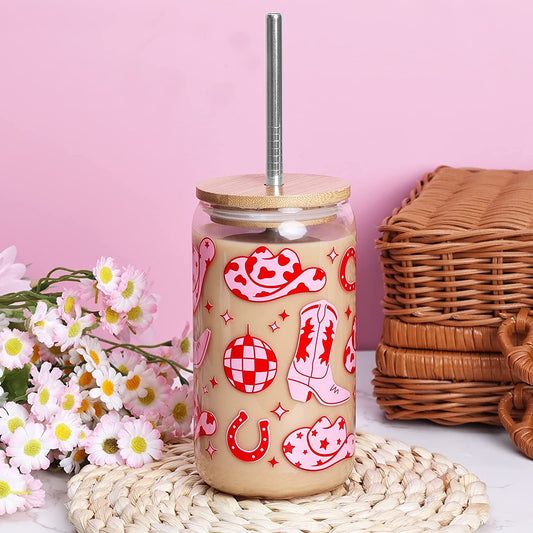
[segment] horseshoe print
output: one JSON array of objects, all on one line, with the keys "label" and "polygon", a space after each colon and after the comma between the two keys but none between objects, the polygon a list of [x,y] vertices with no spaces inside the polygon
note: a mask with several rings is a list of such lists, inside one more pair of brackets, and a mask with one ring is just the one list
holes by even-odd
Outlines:
[{"label": "horseshoe print", "polygon": [[355,278],[353,282],[349,282],[346,277],[346,270],[349,259],[353,258],[355,263],[355,247],[351,246],[346,251],[343,255],[339,271],[339,275],[341,284],[344,289],[349,292],[355,291]]},{"label": "horseshoe print", "polygon": [[264,457],[268,450],[270,445],[270,433],[269,429],[270,421],[266,419],[263,419],[258,422],[260,438],[259,443],[255,449],[251,450],[245,450],[238,445],[236,435],[238,430],[249,418],[247,413],[242,409],[237,416],[230,424],[227,431],[227,444],[232,454],[237,458],[246,462],[254,462],[259,460]]}]

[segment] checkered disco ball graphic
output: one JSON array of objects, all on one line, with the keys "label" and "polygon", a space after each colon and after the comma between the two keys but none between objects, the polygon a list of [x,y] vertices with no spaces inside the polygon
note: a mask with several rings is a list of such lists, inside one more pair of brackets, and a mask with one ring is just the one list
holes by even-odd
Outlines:
[{"label": "checkered disco ball graphic", "polygon": [[226,376],[232,385],[238,390],[247,393],[254,393],[259,392],[265,389],[271,384],[275,377],[277,370],[277,359],[271,347],[261,339],[248,335],[234,339],[227,347],[224,354],[224,368]]}]

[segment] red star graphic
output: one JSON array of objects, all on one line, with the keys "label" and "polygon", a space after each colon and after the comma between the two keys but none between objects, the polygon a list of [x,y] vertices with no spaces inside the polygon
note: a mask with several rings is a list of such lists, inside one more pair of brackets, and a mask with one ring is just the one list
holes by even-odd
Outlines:
[{"label": "red star graphic", "polygon": [[332,263],[333,263],[338,255],[333,247],[331,251],[328,255],[327,253],[327,255],[330,259]]},{"label": "red star graphic", "polygon": [[210,456],[212,460],[213,455],[217,450],[213,447],[210,441],[208,446],[205,450]]},{"label": "red star graphic", "polygon": [[299,468],[301,467],[301,464],[299,461],[294,464],[297,468]]},{"label": "red star graphic", "polygon": [[205,306],[204,306],[206,310],[207,308],[208,313],[210,313],[210,312],[213,307],[210,303],[208,299]]},{"label": "red star graphic", "polygon": [[327,438],[322,439],[324,440],[320,440],[320,449],[322,449],[326,450],[329,445]]},{"label": "red star graphic", "polygon": [[348,319],[349,319],[352,312],[351,308],[350,307],[349,305],[347,309],[345,312],[346,315]]},{"label": "red star graphic", "polygon": [[281,317],[283,321],[288,317],[291,316],[287,314],[285,310],[282,310],[284,311],[277,316],[280,316]]},{"label": "red star graphic", "polygon": [[270,324],[269,325],[270,329],[271,327],[272,332],[275,332],[278,328],[279,330],[279,327],[275,321],[274,323]]},{"label": "red star graphic", "polygon": [[319,466],[323,464],[323,461],[321,460],[317,460],[316,465],[317,466]]},{"label": "red star graphic", "polygon": [[274,456],[272,459],[268,461],[272,466],[273,467],[277,464],[279,463],[279,460],[278,462]]},{"label": "red star graphic", "polygon": [[316,436],[317,434],[317,430],[313,430],[311,433],[312,436]]},{"label": "red star graphic", "polygon": [[273,410],[269,411],[277,415],[279,420],[281,420],[282,416],[290,410],[288,410],[284,409],[280,402],[278,402],[278,406]]},{"label": "red star graphic", "polygon": [[337,441],[337,445],[340,445],[342,441],[340,440],[342,439],[338,439]]},{"label": "red star graphic", "polygon": [[294,445],[292,445],[289,441],[289,443],[283,446],[283,451],[285,454],[289,453],[293,453],[292,452],[294,448]]},{"label": "red star graphic", "polygon": [[296,436],[298,439],[302,439],[303,435],[300,431]]},{"label": "red star graphic", "polygon": [[233,320],[233,318],[229,313],[227,309],[224,314],[220,315],[220,317],[224,319],[225,323],[226,326],[229,321]]},{"label": "red star graphic", "polygon": [[339,429],[344,429],[345,425],[345,420],[343,419],[342,418],[339,422]]},{"label": "red star graphic", "polygon": [[308,452],[305,448],[302,453],[303,453],[305,456]]},{"label": "red star graphic", "polygon": [[218,385],[218,383],[215,377],[213,377],[210,381],[211,384],[213,388],[217,385]]}]

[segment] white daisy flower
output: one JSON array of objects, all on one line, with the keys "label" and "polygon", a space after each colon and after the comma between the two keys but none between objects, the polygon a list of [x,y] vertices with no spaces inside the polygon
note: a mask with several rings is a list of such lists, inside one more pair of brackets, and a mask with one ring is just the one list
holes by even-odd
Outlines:
[{"label": "white daisy flower", "polygon": [[162,412],[166,412],[168,408],[166,404],[171,389],[166,380],[165,377],[156,375],[153,369],[147,368],[140,376],[140,384],[134,391],[125,398],[125,407],[132,413],[137,416],[144,415],[149,418],[157,415]]},{"label": "white daisy flower", "polygon": [[97,289],[101,291],[106,295],[110,295],[114,291],[115,291],[120,281],[120,271],[115,264],[114,259],[110,257],[101,257],[97,262],[93,270],[93,273],[96,279]]},{"label": "white daisy flower", "polygon": [[84,424],[92,425],[101,419],[107,412],[104,405],[100,400],[96,400],[90,397],[90,390],[85,390],[81,392],[82,400],[77,412]]},{"label": "white daisy flower", "polygon": [[147,292],[144,292],[140,297],[138,303],[127,312],[127,318],[128,324],[137,334],[146,330],[153,322],[157,313],[158,306],[157,303],[157,299],[155,295]]},{"label": "white daisy flower", "polygon": [[60,408],[59,403],[59,398],[65,387],[62,382],[58,381],[56,382],[51,382],[40,386],[34,391],[29,393],[28,398],[28,403],[30,406],[30,412],[38,421],[44,421],[48,419],[53,415],[58,412]]},{"label": "white daisy flower", "polygon": [[27,486],[24,477],[16,468],[12,468],[6,464],[0,464],[0,515],[6,514],[12,514],[19,510],[26,508],[26,501],[25,496],[27,493]]},{"label": "white daisy flower", "polygon": [[78,318],[68,317],[66,319],[66,324],[58,324],[55,330],[55,342],[57,346],[60,346],[62,353],[73,347],[77,347],[83,334],[85,329],[95,324],[96,320],[95,316],[91,314],[87,314]]},{"label": "white daisy flower", "polygon": [[111,367],[97,368],[93,373],[97,386],[90,390],[90,398],[99,399],[105,404],[108,409],[112,409],[119,410],[123,405],[122,396],[124,392],[125,384],[125,378],[122,374],[118,373]]},{"label": "white daisy flower", "polygon": [[144,396],[146,393],[146,388],[144,385],[151,382],[147,380],[145,375],[148,371],[146,363],[142,361],[127,373],[125,384],[125,388],[123,397],[125,402],[129,401],[139,396]]},{"label": "white daisy flower", "polygon": [[16,429],[6,449],[6,454],[10,459],[10,465],[19,468],[22,473],[28,473],[33,470],[47,469],[51,463],[47,455],[54,446],[54,440],[49,431],[45,428],[43,424],[31,422],[27,422],[25,426]]},{"label": "white daisy flower", "polygon": [[153,428],[152,424],[143,417],[136,419],[130,418],[124,422],[118,434],[118,439],[119,453],[129,467],[137,468],[147,463],[161,458],[162,454],[163,441],[161,440],[159,431]]},{"label": "white daisy flower", "polygon": [[85,445],[85,449],[88,454],[88,459],[90,463],[100,466],[118,464],[125,464],[119,452],[118,439],[118,434],[121,428],[121,418],[119,414],[114,411],[104,415],[92,432]]},{"label": "white daisy flower", "polygon": [[170,413],[163,421],[164,425],[170,432],[169,436],[176,438],[188,435],[191,431],[191,427],[193,415],[193,394],[191,388],[187,386],[184,386],[172,391],[167,403]]},{"label": "white daisy flower", "polygon": [[53,447],[65,452],[71,451],[78,443],[78,440],[82,430],[82,425],[80,417],[75,414],[67,412],[58,412],[50,421],[48,426],[55,440],[55,444]]},{"label": "white daisy flower", "polygon": [[87,459],[88,455],[83,447],[75,447],[72,451],[65,454],[61,454],[58,459],[60,459],[59,464],[63,469],[66,473],[71,474],[72,473],[77,474],[86,463],[87,465]]},{"label": "white daisy flower", "polygon": [[112,309],[120,313],[129,311],[138,304],[146,285],[146,276],[143,271],[137,270],[130,266],[128,266],[121,275],[120,282],[115,291],[110,296],[110,302]]},{"label": "white daisy flower", "polygon": [[141,355],[135,352],[127,350],[113,350],[109,355],[109,359],[110,363],[120,371],[123,375],[127,375],[138,365],[144,363],[144,360]]},{"label": "white daisy flower", "polygon": [[49,348],[53,346],[55,329],[59,323],[59,314],[57,309],[53,307],[49,309],[44,301],[38,301],[35,311],[29,318],[29,330],[35,335],[39,342],[43,344]]},{"label": "white daisy flower", "polygon": [[28,333],[14,329],[4,328],[0,333],[0,364],[10,370],[16,368],[21,368],[30,361],[33,353],[33,344]]},{"label": "white daisy flower", "polygon": [[70,380],[75,381],[78,385],[81,391],[92,389],[96,383],[92,374],[87,368],[87,364],[81,364],[83,365],[76,366],[73,371],[70,375]]},{"label": "white daisy flower", "polygon": [[81,340],[77,349],[78,354],[81,356],[86,364],[87,370],[92,371],[102,366],[106,367],[109,366],[108,358],[106,354],[98,340],[86,335]]},{"label": "white daisy flower", "polygon": [[24,427],[29,417],[27,410],[21,405],[14,402],[7,402],[0,411],[0,438],[7,443],[15,431],[19,427]]}]

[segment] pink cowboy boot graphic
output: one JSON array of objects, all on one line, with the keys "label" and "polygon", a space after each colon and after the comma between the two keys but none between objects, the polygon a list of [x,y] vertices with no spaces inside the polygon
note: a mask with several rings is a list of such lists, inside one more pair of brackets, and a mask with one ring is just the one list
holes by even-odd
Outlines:
[{"label": "pink cowboy boot graphic", "polygon": [[291,397],[295,400],[303,402],[309,401],[314,393],[317,400],[324,405],[339,405],[349,400],[350,394],[347,390],[337,385],[333,379],[329,360],[338,320],[337,312],[331,304],[324,300],[320,300],[309,304],[300,310],[300,334],[296,351],[287,376],[288,384]]}]

